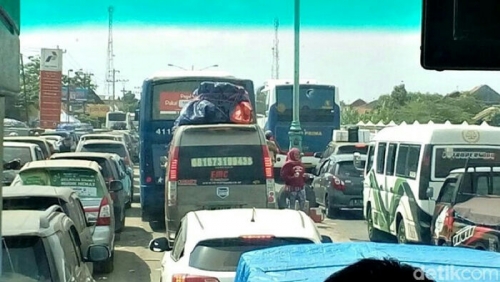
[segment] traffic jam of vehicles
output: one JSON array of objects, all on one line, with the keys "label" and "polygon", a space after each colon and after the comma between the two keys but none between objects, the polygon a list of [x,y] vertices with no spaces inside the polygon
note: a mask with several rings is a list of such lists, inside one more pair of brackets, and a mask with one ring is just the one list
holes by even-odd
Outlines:
[{"label": "traffic jam of vehicles", "polygon": [[[127,211],[137,199],[141,208],[141,219],[164,235],[151,240],[145,248],[164,255],[159,265],[161,281],[273,281],[270,277],[290,278],[296,268],[303,269],[297,277],[316,277],[313,281],[322,281],[335,269],[349,265],[364,256],[387,252],[402,261],[412,260],[407,253],[418,252],[423,261],[436,248],[443,248],[449,257],[484,256],[486,262],[498,259],[500,237],[498,212],[500,189],[496,180],[500,177],[500,128],[483,125],[464,125],[438,124],[388,126],[375,133],[355,126],[344,128],[334,123],[338,101],[337,88],[308,81],[300,85],[302,103],[311,110],[300,114],[305,120],[302,151],[296,148],[288,149],[288,139],[284,130],[291,122],[290,81],[273,81],[258,89],[269,102],[267,116],[257,116],[253,81],[227,75],[199,73],[191,75],[158,75],[145,81],[139,110],[135,113],[140,127],[110,125],[109,129],[86,128],[85,132],[78,131],[78,125],[62,124],[54,130],[37,129],[22,137],[12,128],[4,135],[3,218],[16,217],[26,225],[10,221],[3,229],[11,274],[43,281],[65,281],[63,277],[83,277],[113,273],[117,263],[115,248],[127,224]],[[366,220],[367,238],[374,243],[339,243],[320,232],[320,225],[354,210]],[[320,260],[327,271],[317,274],[305,266],[308,262]],[[346,253],[335,263],[324,257],[326,251]],[[380,242],[406,244],[396,249]],[[139,176],[134,175],[134,161],[139,163]],[[417,245],[436,245],[430,249],[422,249]],[[62,264],[57,259],[58,255],[69,259]],[[182,85],[186,95],[176,95]],[[274,256],[280,256],[279,262],[272,262]]]}]

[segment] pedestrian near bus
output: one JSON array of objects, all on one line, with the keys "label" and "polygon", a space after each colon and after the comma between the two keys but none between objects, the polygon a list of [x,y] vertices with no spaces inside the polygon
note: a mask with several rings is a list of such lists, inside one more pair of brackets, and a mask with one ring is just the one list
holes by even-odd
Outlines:
[{"label": "pedestrian near bus", "polygon": [[296,148],[292,148],[287,155],[287,159],[281,170],[280,174],[282,179],[285,183],[285,191],[287,194],[289,202],[289,208],[294,210],[296,199],[299,203],[300,210],[304,211],[305,201],[306,197],[305,188],[305,168],[301,160],[301,155],[300,151]]},{"label": "pedestrian near bus", "polygon": [[279,153],[279,150],[277,145],[274,141],[272,132],[269,130],[265,132],[265,134],[266,140],[269,151],[269,154],[273,163],[273,165],[276,161],[276,155],[280,154]]}]

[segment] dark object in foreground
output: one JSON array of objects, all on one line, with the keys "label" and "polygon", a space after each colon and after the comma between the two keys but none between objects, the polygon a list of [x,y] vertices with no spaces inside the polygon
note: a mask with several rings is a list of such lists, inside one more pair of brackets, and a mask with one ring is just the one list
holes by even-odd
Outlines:
[{"label": "dark object in foreground", "polygon": [[363,259],[333,274],[325,280],[325,282],[362,281],[370,281],[376,279],[380,281],[388,281],[388,280],[401,282],[412,281],[436,281],[428,278],[423,270],[407,264],[401,263],[396,260],[388,259]]}]

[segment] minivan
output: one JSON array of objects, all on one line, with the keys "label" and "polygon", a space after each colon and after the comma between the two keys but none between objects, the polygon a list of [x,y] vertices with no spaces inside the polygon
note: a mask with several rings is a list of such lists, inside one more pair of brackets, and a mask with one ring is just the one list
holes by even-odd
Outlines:
[{"label": "minivan", "polygon": [[240,208],[276,208],[274,175],[272,163],[263,131],[258,125],[216,124],[209,125],[189,125],[178,127],[174,132],[168,155],[160,159],[160,165],[165,165],[166,169],[165,193],[166,197],[165,206],[165,223],[169,242],[173,242],[181,220],[189,211]]}]

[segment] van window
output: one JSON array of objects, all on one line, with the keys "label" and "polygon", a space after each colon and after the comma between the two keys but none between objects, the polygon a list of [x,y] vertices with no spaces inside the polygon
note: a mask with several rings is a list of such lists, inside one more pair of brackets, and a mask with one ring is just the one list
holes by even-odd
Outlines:
[{"label": "van window", "polygon": [[78,193],[79,197],[84,199],[87,198],[102,198],[104,194],[104,188],[99,178],[99,176],[95,170],[75,168],[66,168],[62,169],[54,168],[36,168],[32,169],[28,169],[20,172],[18,177],[22,180],[22,185],[40,185],[44,186],[67,187],[71,188]]},{"label": "van window", "polygon": [[379,143],[377,153],[377,163],[376,172],[379,174],[383,174],[384,172],[385,163],[386,151],[386,143]]},{"label": "van window", "polygon": [[254,184],[263,184],[266,182],[263,165],[263,150],[261,145],[215,145],[213,146],[181,146],[179,149],[179,161],[178,178],[180,185],[183,180],[191,183],[196,181],[197,185],[239,184],[243,185]]},{"label": "van window", "polygon": [[289,237],[285,238],[253,239],[228,238],[208,240],[199,242],[192,252],[189,259],[189,266],[202,270],[208,271],[225,272],[235,272],[240,258],[243,253],[250,251],[281,246],[299,244],[308,244],[315,243],[310,240],[305,238],[298,238]]},{"label": "van window", "polygon": [[391,176],[395,175],[394,174],[395,164],[396,160],[397,144],[393,143],[390,143],[389,146],[387,157],[387,162],[386,175]]},{"label": "van window", "polygon": [[373,167],[374,157],[375,147],[372,145],[369,146],[368,154],[366,170],[365,169],[365,174],[369,172],[372,168]]},{"label": "van window", "polygon": [[416,179],[419,165],[420,161],[420,155],[421,145],[409,145],[401,144],[399,147],[399,152],[396,163],[396,176],[412,179]]}]

